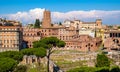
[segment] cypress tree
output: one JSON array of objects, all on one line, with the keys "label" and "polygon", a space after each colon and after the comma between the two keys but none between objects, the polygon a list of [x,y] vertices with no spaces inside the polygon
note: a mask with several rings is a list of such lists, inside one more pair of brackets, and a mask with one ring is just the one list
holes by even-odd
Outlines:
[{"label": "cypress tree", "polygon": [[40,23],[39,19],[36,19],[35,23],[34,28],[40,28]]}]

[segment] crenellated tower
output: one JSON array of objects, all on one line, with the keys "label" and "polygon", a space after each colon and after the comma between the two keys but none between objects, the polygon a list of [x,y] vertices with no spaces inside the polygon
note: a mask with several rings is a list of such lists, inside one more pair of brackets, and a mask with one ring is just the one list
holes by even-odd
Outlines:
[{"label": "crenellated tower", "polygon": [[42,24],[42,28],[50,28],[51,26],[51,15],[50,11],[45,10],[43,14],[43,19]]}]

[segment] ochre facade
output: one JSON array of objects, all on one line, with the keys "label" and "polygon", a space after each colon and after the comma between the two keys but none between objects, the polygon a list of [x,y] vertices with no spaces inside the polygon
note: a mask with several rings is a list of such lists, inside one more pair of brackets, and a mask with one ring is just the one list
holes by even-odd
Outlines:
[{"label": "ochre facade", "polygon": [[22,32],[22,28],[20,23],[18,22],[12,21],[8,20],[10,21],[7,20],[3,22],[1,20],[0,33],[0,52],[7,51],[19,51],[22,47],[22,39],[23,41],[22,37],[23,39]]}]

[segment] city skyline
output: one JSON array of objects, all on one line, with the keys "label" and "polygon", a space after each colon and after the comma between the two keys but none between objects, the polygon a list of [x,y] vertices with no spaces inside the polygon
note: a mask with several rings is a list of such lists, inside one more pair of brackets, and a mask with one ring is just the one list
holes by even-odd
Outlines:
[{"label": "city skyline", "polygon": [[100,71],[107,72],[120,72],[120,11],[119,9],[120,5],[120,1],[116,0],[94,0],[90,1],[86,0],[50,0],[52,1],[46,0],[24,0],[20,1],[14,0],[11,1],[7,0],[3,1],[3,0],[0,3],[0,38],[0,72],[31,72],[29,71],[36,72],[80,72],[78,71],[87,72],[102,72]]},{"label": "city skyline", "polygon": [[119,25],[120,23],[119,19],[120,17],[120,8],[119,10],[120,5],[120,1],[118,0],[91,0],[93,1],[85,0],[51,0],[49,3],[49,0],[33,0],[35,1],[30,0],[29,2],[26,0],[21,1],[15,0],[10,1],[8,0],[3,0],[5,1],[1,1],[0,4],[1,8],[0,9],[0,17],[9,19],[21,21],[23,24],[34,23],[35,19],[38,18],[41,20],[42,20],[42,12],[46,9],[51,11],[52,17],[52,22],[56,23],[57,22],[62,22],[67,19],[71,20],[76,19],[78,19],[84,21],[94,21],[98,18],[103,20],[103,24],[111,25],[112,23],[113,25],[115,24]]}]

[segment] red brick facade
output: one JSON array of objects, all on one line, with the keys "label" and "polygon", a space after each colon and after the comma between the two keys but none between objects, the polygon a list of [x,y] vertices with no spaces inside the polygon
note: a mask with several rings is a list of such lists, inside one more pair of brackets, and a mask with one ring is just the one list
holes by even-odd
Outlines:
[{"label": "red brick facade", "polygon": [[25,28],[24,26],[23,31],[23,39],[26,43],[27,41],[27,46],[30,48],[34,47],[33,46],[33,42],[36,41],[40,40],[41,38],[41,31],[40,33],[39,29],[31,28]]},{"label": "red brick facade", "polygon": [[109,51],[112,50],[118,50],[120,47],[120,31],[118,30],[114,31],[110,31],[108,32],[109,34],[109,36],[105,38],[104,45],[104,47],[108,49]]},{"label": "red brick facade", "polygon": [[76,37],[72,37],[74,38],[71,40],[66,41],[65,40],[66,44],[65,48],[74,49],[81,51],[97,51],[98,49],[98,48],[102,42],[101,38],[93,38],[87,35],[80,35]]},{"label": "red brick facade", "polygon": [[51,15],[50,11],[45,10],[43,15],[43,19],[42,28],[47,28],[51,27]]}]

